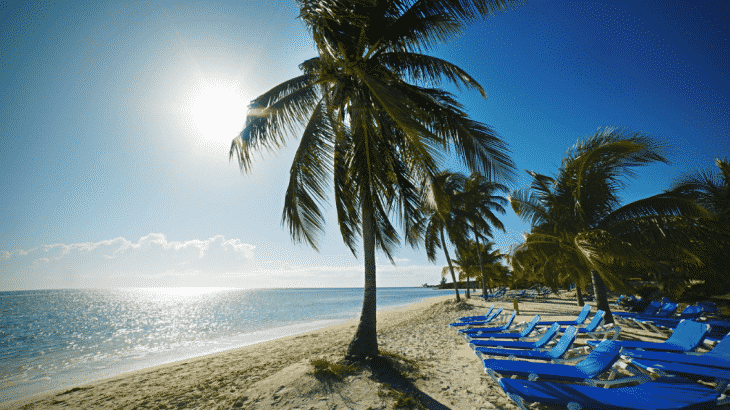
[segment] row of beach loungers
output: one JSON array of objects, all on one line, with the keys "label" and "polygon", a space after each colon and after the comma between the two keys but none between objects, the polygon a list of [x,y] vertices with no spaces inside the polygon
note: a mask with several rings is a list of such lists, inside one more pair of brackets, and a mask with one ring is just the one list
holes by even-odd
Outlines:
[{"label": "row of beach loungers", "polygon": [[552,290],[548,287],[536,286],[532,288],[524,290],[513,290],[511,291],[504,287],[498,288],[493,292],[482,296],[485,300],[492,301],[498,301],[520,299],[525,299],[542,300],[552,294]]},{"label": "row of beach loungers", "polygon": [[[698,305],[677,315],[677,305],[667,300],[650,305],[644,312],[620,312],[612,314],[621,325],[603,325],[604,311],[598,310],[589,321],[591,307],[587,304],[573,321],[542,321],[538,314],[529,322],[514,324],[516,312],[509,314],[492,305],[484,315],[457,318],[450,326],[464,338],[482,362],[485,372],[498,383],[508,397],[525,410],[528,403],[540,403],[567,407],[571,410],[586,409],[656,410],[683,409],[709,409],[730,403],[727,390],[730,379],[730,332],[707,343],[712,328],[727,329],[728,321],[700,322],[714,306]],[[620,340],[621,326],[635,327],[670,335],[664,342],[651,342]],[[591,337],[583,347],[573,347],[579,334]],[[711,350],[701,355],[694,350],[704,346],[712,346]]]}]

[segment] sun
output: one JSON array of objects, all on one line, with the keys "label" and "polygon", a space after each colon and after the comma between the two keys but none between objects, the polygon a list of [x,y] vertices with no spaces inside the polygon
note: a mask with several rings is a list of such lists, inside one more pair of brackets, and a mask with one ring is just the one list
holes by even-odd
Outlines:
[{"label": "sun", "polygon": [[199,81],[196,87],[192,88],[184,102],[183,107],[185,117],[189,129],[199,140],[199,145],[213,149],[218,150],[224,145],[226,149],[230,146],[231,142],[242,130],[245,122],[248,100],[237,81],[215,78],[206,78]]}]

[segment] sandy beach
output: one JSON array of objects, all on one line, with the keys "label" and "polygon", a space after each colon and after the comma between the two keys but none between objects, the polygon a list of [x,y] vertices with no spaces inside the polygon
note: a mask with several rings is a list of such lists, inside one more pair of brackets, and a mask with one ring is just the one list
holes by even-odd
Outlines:
[{"label": "sandy beach", "polygon": [[[447,326],[455,317],[482,314],[489,305],[478,297],[456,304],[452,295],[430,298],[407,307],[378,313],[379,350],[389,353],[402,379],[375,368],[364,368],[340,381],[318,378],[313,375],[312,359],[341,360],[355,330],[356,322],[352,321],[298,335],[120,375],[67,389],[1,405],[0,408],[43,409],[52,408],[99,409],[392,409],[398,399],[405,398],[398,391],[415,396],[427,409],[514,409],[518,408],[485,373],[479,361],[463,339]],[[541,314],[543,320],[570,320],[580,311],[574,300],[552,296],[541,303],[520,301],[516,323],[530,320],[536,314]],[[648,333],[629,329],[621,334],[623,339],[659,340]],[[494,302],[511,312],[512,302]],[[584,344],[584,338],[578,338],[577,345]]]}]

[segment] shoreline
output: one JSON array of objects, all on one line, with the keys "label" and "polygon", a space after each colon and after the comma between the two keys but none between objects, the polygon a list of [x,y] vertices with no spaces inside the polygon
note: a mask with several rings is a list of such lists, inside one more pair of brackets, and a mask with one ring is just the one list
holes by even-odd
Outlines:
[{"label": "shoreline", "polygon": [[[261,324],[275,327],[260,329],[247,329],[246,321],[240,322],[242,333],[223,335],[216,338],[194,340],[190,343],[181,342],[177,349],[163,349],[157,352],[146,353],[142,352],[140,358],[133,353],[115,355],[116,351],[106,351],[101,348],[102,358],[97,364],[89,355],[61,359],[51,356],[51,361],[42,362],[44,351],[35,356],[36,362],[12,359],[5,364],[29,367],[23,374],[13,368],[0,389],[0,409],[11,403],[26,402],[30,398],[56,392],[61,392],[76,385],[87,384],[135,371],[231,350],[286,337],[293,336],[357,319],[360,312],[360,306],[346,306],[346,309],[334,309],[334,314],[313,316],[305,311],[293,317],[301,316],[304,321],[290,324],[280,324],[267,320]],[[427,291],[414,293],[415,298],[410,296],[404,299],[393,298],[392,292],[386,292],[382,305],[378,307],[378,313],[401,308],[425,299],[436,296]],[[52,370],[45,372],[46,367]]]},{"label": "shoreline", "polygon": [[[392,387],[367,369],[346,377],[342,382],[321,380],[312,375],[311,359],[322,359],[335,362],[342,359],[357,325],[356,319],[331,326],[234,349],[126,373],[0,405],[0,408],[42,409],[51,408],[95,409],[118,408],[174,409],[180,408],[221,409],[239,408],[252,409],[392,409],[395,402]],[[480,362],[462,338],[447,326],[455,317],[483,314],[489,304],[511,311],[512,301],[494,302],[473,298],[457,304],[453,294],[428,298],[401,308],[378,312],[378,342],[381,353],[396,355],[406,361],[408,384],[419,393],[419,399],[430,408],[518,409],[484,372]],[[555,297],[544,302],[521,301],[515,323],[529,320],[538,313],[546,320],[565,320],[574,318],[580,310],[573,301]]]},{"label": "shoreline", "polygon": [[[337,319],[319,320],[291,325],[272,328],[236,336],[229,339],[255,339],[249,342],[244,342],[235,346],[212,349],[203,353],[188,355],[171,360],[122,371],[108,376],[86,380],[81,379],[81,381],[33,394],[6,402],[0,402],[0,410],[8,409],[14,406],[23,406],[81,387],[118,379],[133,375],[141,372],[152,371],[185,362],[195,361],[218,355],[224,355],[240,349],[244,349],[280,340],[295,338],[319,331],[338,330],[344,327],[355,327],[359,319],[359,313],[355,318],[345,319]],[[419,301],[401,305],[387,306],[378,309],[378,320],[380,321],[381,314],[397,312],[403,310],[408,310],[431,299],[442,299],[448,296],[432,296]],[[262,339],[261,334],[265,335]]]}]

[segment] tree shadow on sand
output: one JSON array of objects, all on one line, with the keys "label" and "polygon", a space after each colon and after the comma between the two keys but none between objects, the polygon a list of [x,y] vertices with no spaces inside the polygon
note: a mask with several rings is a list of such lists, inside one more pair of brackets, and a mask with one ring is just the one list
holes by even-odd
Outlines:
[{"label": "tree shadow on sand", "polygon": [[410,408],[424,408],[430,410],[451,410],[451,408],[438,401],[415,386],[409,377],[404,374],[413,371],[417,371],[417,367],[414,362],[407,361],[403,363],[402,358],[391,357],[382,355],[377,357],[369,359],[365,364],[371,371],[373,380],[384,385],[397,392],[401,393],[399,400],[407,401],[409,397],[413,397],[422,407],[416,405]]}]

